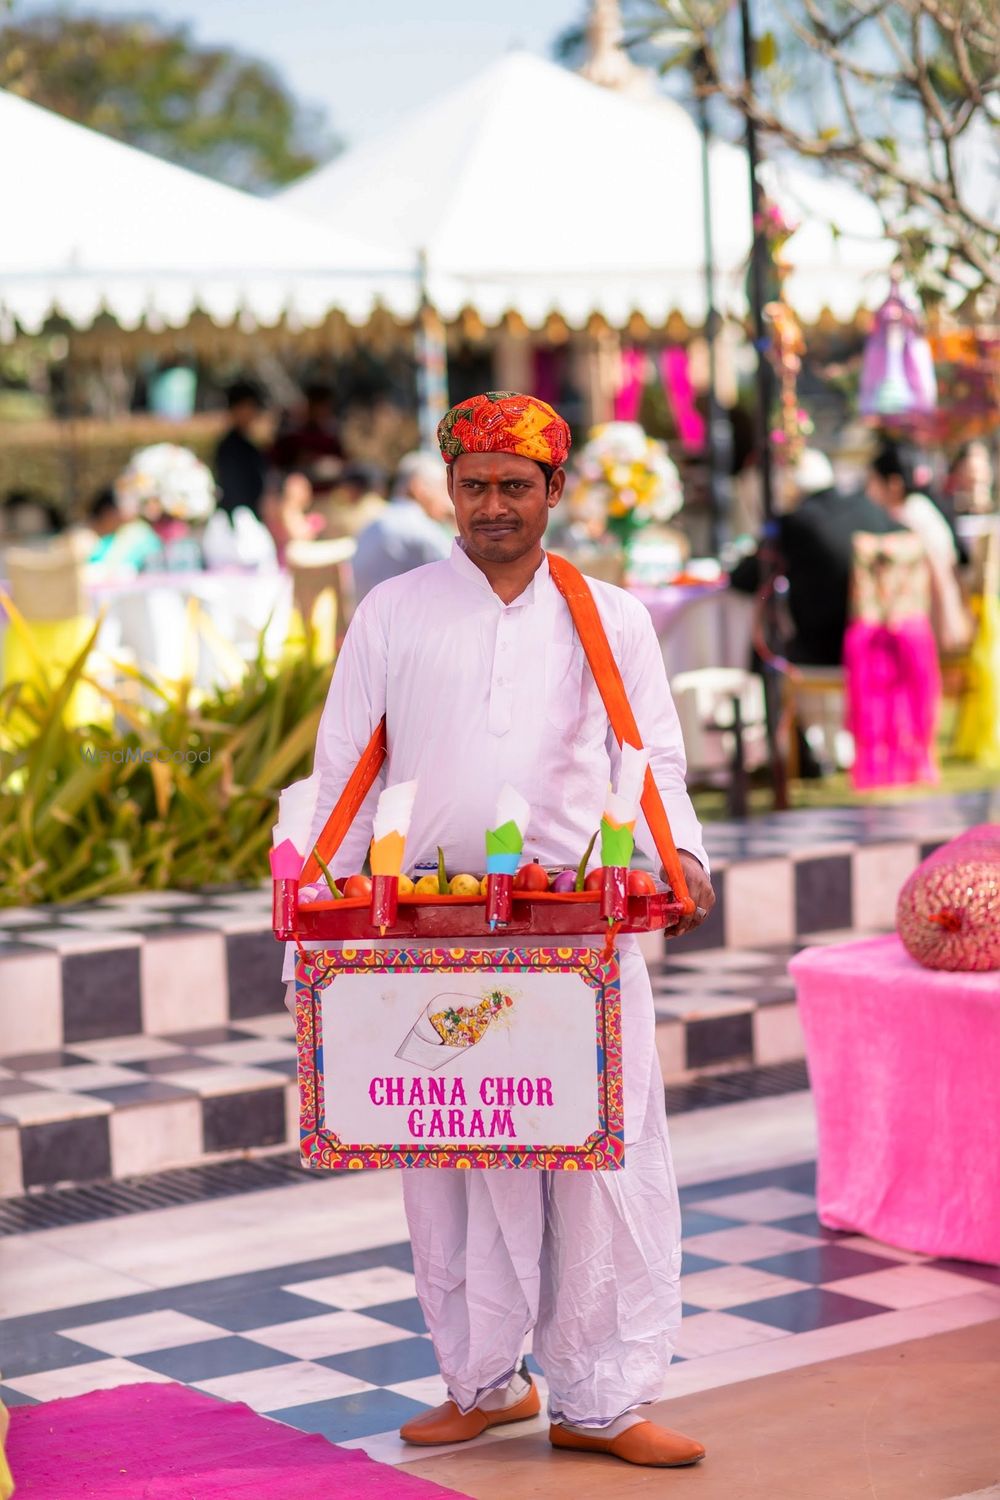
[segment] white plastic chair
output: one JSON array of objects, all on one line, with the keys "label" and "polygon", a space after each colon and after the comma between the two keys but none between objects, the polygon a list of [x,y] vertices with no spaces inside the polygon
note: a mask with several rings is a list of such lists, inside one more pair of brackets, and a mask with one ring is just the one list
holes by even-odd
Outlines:
[{"label": "white plastic chair", "polygon": [[680,720],[691,779],[720,779],[732,770],[736,747],[734,728],[734,700],[739,702],[742,733],[744,770],[753,771],[767,762],[766,716],[762,678],[748,670],[737,668],[702,668],[678,674],[671,680],[671,690]]}]

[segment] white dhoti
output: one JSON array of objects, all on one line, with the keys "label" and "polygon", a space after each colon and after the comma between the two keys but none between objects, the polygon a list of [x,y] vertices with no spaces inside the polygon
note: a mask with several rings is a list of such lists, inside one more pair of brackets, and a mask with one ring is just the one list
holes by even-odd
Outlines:
[{"label": "white dhoti", "polygon": [[660,1399],[680,1314],[680,1214],[665,1115],[662,1079],[655,1063],[654,1020],[648,975],[636,945],[624,939],[621,948],[626,1164],[620,1172],[541,1172],[533,1170],[408,1170],[403,1173],[404,1200],[412,1243],[417,1290],[449,1395],[463,1413],[472,1409],[486,1392],[506,1384],[520,1364],[528,1335],[533,1332],[533,1351],[549,1383],[551,1419],[586,1426],[606,1426],[632,1407]]}]

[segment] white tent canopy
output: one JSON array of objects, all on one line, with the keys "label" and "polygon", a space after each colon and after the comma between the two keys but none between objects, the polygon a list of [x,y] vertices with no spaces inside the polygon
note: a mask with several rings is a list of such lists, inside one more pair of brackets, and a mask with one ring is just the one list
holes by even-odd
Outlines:
[{"label": "white tent canopy", "polygon": [[0,239],[0,325],[9,337],[15,323],[33,333],[55,312],[84,329],[106,310],[126,329],[146,322],[181,327],[199,309],[224,326],[239,318],[270,326],[286,316],[307,326],[321,322],[333,308],[363,324],[379,302],[401,317],[413,316],[418,294],[412,258],[386,245],[375,248],[340,232],[305,221],[283,207],[263,201],[98,134],[17,97],[0,91],[0,197],[4,227]]},{"label": "white tent canopy", "polygon": [[[283,193],[281,202],[325,225],[351,224],[379,245],[425,259],[429,299],[448,319],[470,305],[490,324],[512,309],[537,328],[554,311],[579,327],[596,311],[618,326],[635,310],[657,326],[675,309],[696,325],[706,317],[700,135],[683,107],[665,98],[638,99],[609,91],[530,54],[512,53],[450,93],[409,114],[392,132],[351,150]],[[812,322],[825,307],[842,319],[882,299],[892,252],[872,203],[841,184],[822,183],[800,171],[788,171],[778,195],[795,218],[799,203],[816,214],[795,236],[787,255],[799,267],[789,281],[789,295],[801,318]],[[711,152],[711,192],[718,301],[722,311],[745,312],[744,278],[752,234],[746,154],[719,140]]]}]

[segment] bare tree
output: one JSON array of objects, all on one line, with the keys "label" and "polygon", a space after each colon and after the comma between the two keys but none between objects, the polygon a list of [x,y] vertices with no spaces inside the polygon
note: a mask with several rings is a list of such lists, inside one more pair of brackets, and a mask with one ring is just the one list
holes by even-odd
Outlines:
[{"label": "bare tree", "polygon": [[756,87],[750,92],[741,72],[733,6],[725,0],[649,0],[645,23],[632,34],[641,45],[657,38],[671,48],[666,68],[698,57],[703,88],[755,119],[762,133],[823,169],[851,179],[880,207],[887,233],[899,243],[901,259],[927,296],[1000,289],[1000,0],[763,0],[758,13],[771,28],[758,38]]}]

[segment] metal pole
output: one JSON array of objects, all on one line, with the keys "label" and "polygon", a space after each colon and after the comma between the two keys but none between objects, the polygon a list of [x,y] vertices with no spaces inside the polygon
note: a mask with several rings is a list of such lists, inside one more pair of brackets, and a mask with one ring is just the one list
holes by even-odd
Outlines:
[{"label": "metal pole", "polygon": [[[768,260],[768,252],[761,222],[761,191],[757,176],[759,157],[756,121],[747,113],[745,137],[749,168],[753,234],[750,271],[750,300],[754,342],[758,361],[756,416],[756,444],[761,477],[764,513],[768,520],[774,515],[774,493],[770,430],[774,386],[772,369],[766,355],[767,333],[763,310],[766,299],[765,283]],[[744,83],[748,99],[753,97],[754,43],[749,0],[739,0]]]},{"label": "metal pole", "polygon": [[419,430],[421,447],[430,451],[435,451],[437,426],[448,406],[447,348],[441,320],[430,302],[428,291],[426,255],[421,251],[418,262],[419,300],[415,330],[415,347]]},{"label": "metal pole", "polygon": [[731,495],[731,479],[730,472],[732,445],[730,424],[719,403],[717,389],[717,337],[720,321],[715,302],[715,270],[710,158],[711,128],[706,87],[705,55],[699,51],[694,60],[692,70],[701,140],[702,203],[706,313],[704,329],[709,366],[707,448],[712,550],[718,554],[724,541],[728,539]]},{"label": "metal pole", "polygon": [[[770,430],[775,376],[766,354],[768,338],[764,315],[768,253],[761,220],[761,191],[756,172],[759,159],[756,122],[748,112],[745,137],[749,168],[752,217],[752,244],[750,274],[750,301],[754,342],[757,353],[756,416],[756,441],[765,524],[765,540],[761,547],[762,581],[766,605],[763,629],[767,645],[773,647],[776,635],[774,577],[775,562],[774,491]],[[782,712],[782,682],[773,667],[762,662],[767,718],[767,734],[774,807],[780,811],[789,807],[787,764],[779,734]],[[754,40],[749,0],[739,0],[744,86],[748,100],[752,101],[754,82]]]}]

